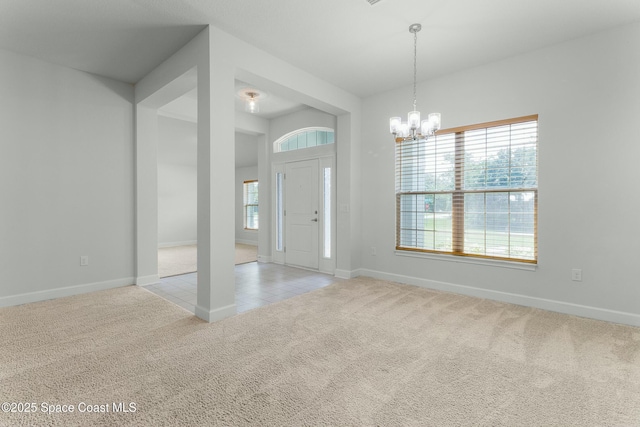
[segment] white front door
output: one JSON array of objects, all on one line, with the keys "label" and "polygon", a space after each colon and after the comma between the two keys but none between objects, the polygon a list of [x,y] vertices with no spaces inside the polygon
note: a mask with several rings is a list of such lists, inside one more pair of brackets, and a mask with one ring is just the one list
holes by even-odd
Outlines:
[{"label": "white front door", "polygon": [[285,170],[285,222],[286,226],[285,239],[285,264],[317,269],[319,264],[318,238],[319,234],[319,196],[318,173],[318,159],[287,163]]}]

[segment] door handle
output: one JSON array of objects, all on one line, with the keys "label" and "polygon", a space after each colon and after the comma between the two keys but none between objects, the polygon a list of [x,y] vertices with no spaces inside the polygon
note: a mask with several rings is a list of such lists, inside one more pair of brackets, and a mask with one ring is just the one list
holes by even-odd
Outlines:
[{"label": "door handle", "polygon": [[318,222],[318,219],[316,218],[310,220],[313,222]]}]

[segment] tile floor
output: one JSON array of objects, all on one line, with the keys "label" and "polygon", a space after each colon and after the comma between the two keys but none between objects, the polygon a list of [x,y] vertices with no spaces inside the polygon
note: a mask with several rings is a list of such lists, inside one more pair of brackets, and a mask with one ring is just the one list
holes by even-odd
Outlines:
[{"label": "tile floor", "polygon": [[[276,264],[252,262],[235,266],[236,285],[236,296],[237,312],[239,313],[276,302],[320,288],[341,280],[331,275]],[[160,279],[160,283],[146,286],[147,289],[184,308],[193,312],[196,301],[196,294],[197,272]]]}]

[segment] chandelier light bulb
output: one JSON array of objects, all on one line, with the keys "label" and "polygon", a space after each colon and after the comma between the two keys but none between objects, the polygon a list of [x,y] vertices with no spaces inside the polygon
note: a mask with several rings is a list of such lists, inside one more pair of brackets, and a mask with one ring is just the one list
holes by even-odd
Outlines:
[{"label": "chandelier light bulb", "polygon": [[400,136],[403,138],[408,138],[411,133],[410,127],[409,127],[408,123],[402,123],[400,128],[400,132],[399,136]]},{"label": "chandelier light bulb", "polygon": [[408,113],[408,124],[411,129],[414,130],[418,128],[420,124],[420,112],[418,111],[412,111]]},{"label": "chandelier light bulb", "polygon": [[390,119],[390,132],[393,134],[399,133],[402,122],[401,117],[393,117],[391,118]]},{"label": "chandelier light bulb", "polygon": [[435,130],[439,130],[441,126],[441,114],[439,113],[430,113],[428,117],[430,123],[432,123]]}]

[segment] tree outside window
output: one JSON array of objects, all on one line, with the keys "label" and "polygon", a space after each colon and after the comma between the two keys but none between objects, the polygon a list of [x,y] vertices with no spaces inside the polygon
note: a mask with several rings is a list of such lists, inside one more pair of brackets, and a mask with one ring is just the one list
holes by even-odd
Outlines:
[{"label": "tree outside window", "polygon": [[401,141],[396,144],[396,199],[398,216],[396,220],[397,249],[509,260],[533,263],[537,262],[537,203],[538,197],[537,178],[537,115],[439,131],[435,137],[427,140]]}]

